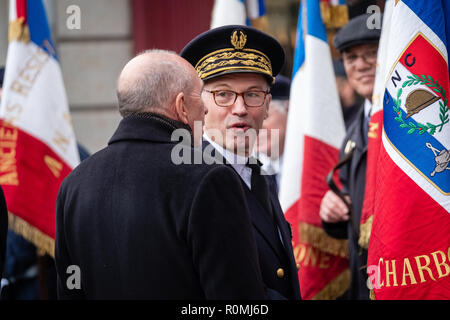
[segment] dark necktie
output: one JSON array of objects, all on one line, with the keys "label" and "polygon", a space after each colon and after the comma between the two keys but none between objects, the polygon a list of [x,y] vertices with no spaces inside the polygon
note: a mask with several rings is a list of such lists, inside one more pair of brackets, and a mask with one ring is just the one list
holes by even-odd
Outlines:
[{"label": "dark necktie", "polygon": [[372,107],[370,107],[367,117],[364,111],[364,119],[363,128],[364,140],[366,146],[368,144],[368,141],[369,126],[371,111]]},{"label": "dark necktie", "polygon": [[262,174],[261,176],[261,169],[260,165],[256,159],[249,160],[246,165],[248,167],[252,169],[251,178],[251,192],[253,193],[269,215],[272,221],[273,217],[272,207],[270,201],[270,196],[268,186],[266,180]]},{"label": "dark necktie", "polygon": [[364,137],[364,142],[366,146],[368,142],[368,138],[369,126],[370,118],[368,117],[364,117],[363,131]]}]

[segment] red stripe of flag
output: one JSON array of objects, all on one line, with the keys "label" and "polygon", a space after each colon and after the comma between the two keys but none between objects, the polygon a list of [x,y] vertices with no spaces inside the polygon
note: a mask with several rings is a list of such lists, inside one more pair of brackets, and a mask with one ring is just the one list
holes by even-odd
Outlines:
[{"label": "red stripe of flag", "polygon": [[25,22],[27,21],[27,9],[26,0],[16,0],[16,7],[17,19],[23,17]]},{"label": "red stripe of flag", "polygon": [[[321,200],[329,188],[325,180],[326,176],[338,160],[339,152],[337,149],[320,140],[304,135],[304,154],[301,185],[301,196],[285,213],[286,218],[291,224],[293,231],[293,245],[295,258],[300,267],[298,274],[302,296],[306,300],[318,298],[324,299],[337,298],[320,296],[321,291],[348,269],[348,259],[324,251],[320,248],[316,247],[317,243],[310,242],[305,242],[301,240],[300,224],[305,224],[314,231],[322,230],[321,237],[325,236],[322,226],[319,214]],[[336,172],[335,181],[339,181]],[[339,291],[338,287],[331,291]],[[330,241],[338,241],[330,238]]]},{"label": "red stripe of flag", "polygon": [[400,58],[399,62],[414,75],[433,75],[433,77],[446,91],[449,86],[448,72],[442,72],[442,70],[448,70],[447,62],[436,48],[420,34],[410,45]]},{"label": "red stripe of flag", "polygon": [[[8,205],[8,211],[19,217],[40,230],[52,238],[55,234],[55,221],[56,199],[61,182],[70,173],[71,169],[55,152],[40,140],[15,127],[9,125],[0,120],[0,180]],[[49,197],[42,197],[43,193]]]},{"label": "red stripe of flag", "polygon": [[[380,151],[377,179],[377,187],[375,207],[376,217],[374,221],[369,248],[369,252],[376,252],[376,254],[369,254],[368,265],[380,266],[379,271],[382,287],[374,290],[376,299],[448,299],[450,295],[450,256],[449,238],[450,222],[449,213],[426,193],[394,163],[383,147]],[[420,207],[417,203],[420,198]],[[412,272],[408,271],[410,266]]]}]

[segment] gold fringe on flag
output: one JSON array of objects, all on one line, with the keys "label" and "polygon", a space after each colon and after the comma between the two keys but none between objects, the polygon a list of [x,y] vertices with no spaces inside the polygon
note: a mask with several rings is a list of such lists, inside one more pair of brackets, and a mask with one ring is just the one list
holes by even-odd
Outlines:
[{"label": "gold fringe on flag", "polygon": [[20,218],[9,212],[8,213],[8,225],[9,229],[18,234],[22,236],[27,240],[34,244],[37,247],[38,255],[43,256],[41,255],[47,254],[54,258],[54,239],[45,234],[24,220]]},{"label": "gold fringe on flag", "polygon": [[360,236],[358,242],[359,246],[363,248],[368,249],[369,241],[372,227],[373,219],[373,215],[371,215],[364,223],[360,225]]},{"label": "gold fringe on flag", "polygon": [[300,221],[299,225],[299,229],[300,241],[308,244],[324,252],[337,256],[348,258],[348,241],[344,240],[336,239],[329,236],[322,228],[309,224]]},{"label": "gold fringe on flag", "polygon": [[343,26],[348,22],[349,18],[348,11],[348,7],[345,5],[337,5],[333,6],[326,2],[321,1],[320,4],[322,19],[327,29],[337,28],[341,28]]},{"label": "gold fringe on flag", "polygon": [[9,42],[15,41],[19,41],[27,43],[31,42],[30,41],[30,35],[28,26],[25,22],[24,16],[17,19],[17,20],[9,22],[9,31],[8,38]]},{"label": "gold fringe on flag", "polygon": [[350,271],[351,270],[347,269],[330,282],[320,291],[311,299],[313,300],[334,300],[343,295],[348,289],[350,285]]}]

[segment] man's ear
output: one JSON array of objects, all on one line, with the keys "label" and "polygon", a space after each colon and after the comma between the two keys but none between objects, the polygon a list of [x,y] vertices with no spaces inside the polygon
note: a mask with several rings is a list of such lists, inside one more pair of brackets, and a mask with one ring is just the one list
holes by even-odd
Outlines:
[{"label": "man's ear", "polygon": [[188,118],[187,107],[185,101],[185,96],[183,92],[181,92],[177,94],[175,101],[175,109],[178,119],[182,122],[186,124],[188,124]]}]

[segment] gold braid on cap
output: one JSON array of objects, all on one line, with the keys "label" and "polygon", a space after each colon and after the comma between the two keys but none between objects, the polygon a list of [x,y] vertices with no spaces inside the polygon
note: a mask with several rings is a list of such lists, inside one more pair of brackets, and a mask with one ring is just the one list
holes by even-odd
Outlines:
[{"label": "gold braid on cap", "polygon": [[198,61],[195,68],[200,78],[203,79],[217,73],[221,73],[225,71],[234,70],[241,70],[254,71],[272,76],[272,65],[269,58],[265,54],[258,50],[254,49],[248,49],[244,48],[248,37],[240,30],[240,36],[237,35],[237,31],[234,31],[231,37],[231,43],[234,48],[226,48],[214,51],[208,54]]}]

